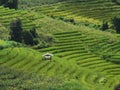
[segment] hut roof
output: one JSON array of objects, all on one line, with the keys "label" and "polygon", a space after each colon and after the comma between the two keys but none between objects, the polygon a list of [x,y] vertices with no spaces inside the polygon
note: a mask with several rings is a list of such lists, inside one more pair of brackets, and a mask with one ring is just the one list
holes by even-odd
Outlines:
[{"label": "hut roof", "polygon": [[53,56],[53,54],[47,53],[45,54],[41,55],[43,56]]}]

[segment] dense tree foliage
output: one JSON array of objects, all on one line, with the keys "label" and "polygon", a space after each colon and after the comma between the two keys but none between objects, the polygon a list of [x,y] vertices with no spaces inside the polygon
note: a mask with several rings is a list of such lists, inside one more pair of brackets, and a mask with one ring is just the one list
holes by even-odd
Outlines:
[{"label": "dense tree foliage", "polygon": [[117,33],[120,33],[120,18],[118,17],[114,17],[112,20],[114,27],[115,28]]},{"label": "dense tree foliage", "polygon": [[120,5],[120,0],[110,0],[113,2],[119,5]]},{"label": "dense tree foliage", "polygon": [[22,42],[22,33],[23,29],[22,28],[22,24],[20,19],[16,19],[18,20],[13,20],[10,24],[10,31],[11,29],[10,34],[11,38],[10,39],[17,42]]},{"label": "dense tree foliage", "polygon": [[30,31],[30,32],[35,39],[37,36],[36,30],[34,26]]},{"label": "dense tree foliage", "polygon": [[25,44],[30,45],[34,45],[34,39],[30,31],[24,31],[23,34],[23,39]]},{"label": "dense tree foliage", "polygon": [[36,30],[37,29],[33,28],[32,29],[28,31],[24,31],[23,34],[23,40],[25,44],[30,45],[34,45],[38,44],[38,39],[37,41],[38,34],[37,36]]},{"label": "dense tree foliage", "polygon": [[18,7],[18,0],[0,0],[0,5],[2,5],[6,7],[9,7],[11,9],[17,9]]},{"label": "dense tree foliage", "polygon": [[26,31],[28,30],[24,30],[24,32],[22,28],[22,23],[20,19],[15,19],[17,20],[13,20],[10,24],[10,28],[11,32],[10,30],[10,37],[11,35],[10,39],[17,42],[23,42],[28,45],[34,45],[38,43],[38,40],[37,42],[35,38],[37,38],[37,35],[35,27],[34,27],[30,30]]},{"label": "dense tree foliage", "polygon": [[102,28],[103,31],[109,28],[108,23],[107,22],[103,22],[101,30]]}]

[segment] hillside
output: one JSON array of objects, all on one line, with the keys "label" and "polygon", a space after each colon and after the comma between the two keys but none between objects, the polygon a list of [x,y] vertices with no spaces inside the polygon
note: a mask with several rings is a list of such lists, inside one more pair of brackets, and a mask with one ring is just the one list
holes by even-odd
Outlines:
[{"label": "hillside", "polygon": [[69,82],[71,81],[67,82],[63,81],[63,78],[58,77],[56,76],[52,77],[48,77],[44,75],[39,75],[39,76],[35,74],[32,74],[27,72],[21,71],[17,71],[13,69],[7,68],[9,67],[4,67],[0,66],[1,73],[0,74],[0,89],[3,90],[25,90],[25,89],[29,90],[27,89],[32,90],[30,89],[39,90],[49,90],[47,89],[56,90],[60,89],[65,90],[70,88],[67,86],[72,85],[74,86],[74,89],[81,88],[83,87],[81,85],[74,82]]},{"label": "hillside", "polygon": [[[116,1],[119,3],[112,2],[109,0],[48,0],[29,0],[29,2],[26,0],[22,0],[18,3],[20,3],[21,10],[17,10],[6,8],[0,6],[0,66],[0,90],[41,90],[39,89],[46,90],[114,90],[116,85],[120,84],[120,34],[113,33],[99,30],[99,28],[95,28],[96,26],[100,26],[104,20],[109,22],[110,27],[112,26],[110,21],[112,17],[116,16],[120,14],[119,9],[120,9],[119,0]],[[20,18],[22,22],[22,26],[23,30],[29,31],[32,27],[36,27],[37,37],[40,42],[36,45],[28,45],[24,43],[20,43],[13,41],[9,41],[10,34],[9,36],[10,28],[10,22],[16,18]],[[53,54],[52,60],[43,60],[43,55],[47,53]]]},{"label": "hillside", "polygon": [[26,9],[27,7],[27,9],[31,7],[36,6],[47,4],[51,4],[63,1],[67,1],[65,0],[20,0],[19,3],[19,9]]},{"label": "hillside", "polygon": [[32,20],[36,19],[35,18],[35,14],[33,13],[29,13],[26,11],[21,11],[17,10],[19,11],[13,9],[5,8],[1,6],[0,9],[0,17],[1,15],[0,20],[1,20],[0,23],[6,27],[9,28],[9,25],[12,20],[16,18],[20,18],[22,20],[23,24],[23,29],[29,29],[33,26],[35,25],[32,23]]},{"label": "hillside", "polygon": [[[87,89],[100,90],[102,89],[98,87],[102,87],[103,90],[113,90],[114,86],[119,83],[120,72],[120,68],[119,64],[116,63],[116,61],[119,62],[119,47],[120,43],[117,36],[107,33],[106,34],[101,31],[92,30],[94,31],[92,33],[90,29],[85,31],[81,30],[82,31],[69,31],[65,32],[53,33],[57,40],[59,41],[57,41],[55,46],[54,47],[39,49],[40,53],[34,50],[26,48],[10,48],[4,49],[0,51],[0,65],[10,67],[14,69],[26,71],[30,72],[35,73],[38,75],[43,74],[49,76],[57,76],[66,78],[68,80],[73,81],[71,80],[79,81],[82,86]],[[42,54],[47,53],[45,52],[49,52],[54,54],[54,56],[53,61],[43,61],[42,58]],[[117,53],[117,58],[115,57],[112,58],[112,61],[108,61],[107,58],[104,58],[104,54],[106,54],[110,52],[114,57]],[[98,47],[102,47],[99,50]]]},{"label": "hillside", "polygon": [[64,2],[54,3],[56,4],[50,4],[39,6],[33,7],[31,10],[44,13],[45,14],[49,16],[63,17],[66,18],[72,18],[77,22],[84,22],[86,24],[93,23],[99,25],[101,25],[101,22],[104,21],[109,21],[115,16],[119,15],[120,13],[120,5],[118,5],[110,0],[68,0]]},{"label": "hillside", "polygon": [[[99,90],[100,85],[101,86],[103,87],[103,90],[105,90],[105,87],[108,90],[112,90],[112,89],[116,83],[117,84],[119,81],[118,79],[119,75],[116,75],[116,77],[113,77],[113,75],[108,73],[104,73],[106,72],[106,70],[102,73],[99,72],[94,70],[90,71],[89,68],[83,68],[81,65],[77,66],[75,62],[73,60],[69,60],[69,61],[63,58],[62,61],[60,58],[56,57],[55,56],[52,62],[48,61],[42,61],[41,59],[41,55],[40,53],[33,50],[32,50],[25,48],[7,48],[9,49],[5,49],[0,52],[0,65],[3,66],[10,67],[14,69],[21,70],[34,73],[38,75],[42,75],[41,74],[49,76],[57,76],[62,77],[66,79],[66,81],[68,80],[73,81],[74,79],[77,83],[78,80],[82,86],[87,89],[92,88],[90,89],[95,89]],[[103,84],[105,84],[104,88],[103,85]],[[105,69],[103,68],[102,68],[100,69]],[[6,56],[7,54],[7,58]],[[27,54],[27,58],[26,56]],[[106,68],[108,68],[107,66]]]}]

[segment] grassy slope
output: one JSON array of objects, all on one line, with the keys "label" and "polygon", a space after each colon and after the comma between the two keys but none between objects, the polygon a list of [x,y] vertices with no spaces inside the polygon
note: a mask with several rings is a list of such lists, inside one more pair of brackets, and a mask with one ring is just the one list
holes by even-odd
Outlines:
[{"label": "grassy slope", "polygon": [[10,22],[13,20],[17,18],[20,18],[22,22],[23,29],[25,30],[29,30],[33,27],[35,26],[33,22],[35,22],[33,21],[37,19],[40,18],[38,19],[42,18],[42,15],[38,16],[38,15],[32,12],[25,11],[19,10],[17,10],[5,8],[1,6],[0,7],[0,35],[1,33],[0,39],[7,39],[9,36],[9,32]]},{"label": "grassy slope", "polygon": [[[77,30],[86,29],[88,28],[83,26],[77,27],[68,23],[66,23],[62,21],[53,19],[46,16],[40,13],[35,13],[31,11],[30,12],[26,11],[17,10],[19,11],[17,11],[6,8],[0,7],[0,17],[1,15],[0,20],[1,20],[0,23],[0,31],[1,33],[0,38],[3,39],[7,39],[9,36],[9,25],[12,19],[13,20],[15,18],[21,18],[22,22],[22,25],[24,30],[28,30],[32,28],[31,27],[35,26],[37,30],[38,34],[42,32],[46,33],[50,33],[48,34],[55,32],[55,31],[58,32],[70,30]],[[90,29],[89,27],[88,29]]]},{"label": "grassy slope", "polygon": [[119,15],[120,13],[120,6],[112,2],[110,1],[112,0],[89,0],[85,1],[77,0],[70,0],[63,2],[59,3],[61,2],[58,3],[45,5],[34,7],[30,10],[38,11],[36,12],[41,12],[47,15],[52,16],[63,17],[70,18],[74,18],[76,22],[83,22],[88,23],[101,24],[101,21],[106,20],[106,21],[110,21],[112,17]]},{"label": "grassy slope", "polygon": [[[113,56],[118,56],[116,57],[118,62],[119,58],[119,52],[120,54],[119,45],[119,35],[116,35],[99,31],[92,30],[92,33],[90,29],[90,28],[83,26],[78,27],[70,24],[68,24],[58,20],[54,20],[50,18],[46,17],[43,18],[34,20],[33,24],[36,24],[38,32],[40,31],[53,33],[52,34],[58,39],[58,41],[54,47],[47,48],[39,50],[41,53],[38,52],[27,48],[12,48],[4,49],[0,51],[0,66],[8,66],[15,69],[19,69],[30,72],[35,73],[38,75],[43,74],[49,76],[55,76],[57,75],[61,77],[61,76],[72,81],[79,81],[82,85],[83,86],[87,88],[91,88],[93,90],[101,90],[100,86],[104,90],[112,90],[115,84],[119,83],[120,73],[120,69],[119,65],[109,62],[106,61],[106,57],[103,61],[103,55],[109,53],[110,51]],[[51,61],[42,61],[41,59],[41,55],[46,52],[49,52],[54,53],[54,61],[50,62]],[[4,23],[3,21],[2,23],[7,25],[3,19]],[[5,18],[3,15],[1,16]]]},{"label": "grassy slope", "polygon": [[9,33],[7,28],[5,28],[0,22],[0,39],[5,39],[3,40],[8,39],[9,35],[8,36]]},{"label": "grassy slope", "polygon": [[[114,77],[107,75],[105,72],[101,73],[92,69],[91,68],[92,71],[89,70],[91,69],[86,68],[84,68],[75,64],[75,62],[66,60],[67,59],[61,58],[63,59],[56,57],[58,55],[55,55],[53,61],[42,61],[41,58],[41,53],[35,51],[30,49],[24,48],[7,48],[9,49],[5,49],[1,51],[0,52],[0,66],[6,66],[11,68],[25,71],[34,73],[38,75],[42,75],[41,74],[49,76],[56,76],[60,77],[65,78],[65,81],[69,80],[72,81],[78,82],[78,80],[80,84],[87,89],[90,89],[95,90],[95,89],[99,90],[99,87],[101,87],[102,86],[102,90],[112,90],[113,86],[118,83],[119,79],[118,81],[117,78],[119,76]],[[103,84],[104,84],[105,84],[104,87]],[[6,56],[7,54],[7,58]],[[74,88],[73,86],[72,88]],[[82,90],[84,90],[83,88]]]},{"label": "grassy slope", "polygon": [[5,8],[1,6],[0,7],[0,18],[1,22],[0,20],[1,25],[6,26],[4,27],[9,28],[9,26],[10,22],[16,18],[20,18],[22,20],[23,24],[23,29],[29,30],[29,28],[30,30],[33,25],[34,27],[34,25],[32,21],[33,21],[38,18],[36,16],[34,13],[29,13],[31,12],[17,10]]},{"label": "grassy slope", "polygon": [[0,20],[0,25],[1,39],[6,38],[6,36],[9,37],[8,33],[9,34],[8,28],[9,30],[9,25],[11,21],[12,20],[16,18],[20,18],[22,21],[22,25],[24,30],[28,30],[32,28],[31,27],[35,26],[39,34],[41,32],[47,33],[51,33],[57,31],[55,32],[59,31],[59,32],[67,30],[76,30],[80,28],[80,29],[85,28],[87,27],[82,26],[78,28],[77,28],[73,25],[65,23],[65,22],[59,20],[55,20],[44,15],[40,13],[38,14],[39,13],[35,13],[31,11],[31,12],[19,10],[18,11],[9,9],[7,8],[0,7],[0,16],[1,16],[0,18],[1,22]]},{"label": "grassy slope", "polygon": [[[4,49],[0,51],[0,64],[1,66],[5,66],[13,68],[20,70],[28,71],[34,73],[38,75],[43,74],[49,76],[57,76],[66,78],[67,80],[74,81],[79,81],[81,85],[85,87],[86,89],[99,90],[100,87],[102,87],[102,90],[112,90],[115,84],[116,85],[119,81],[120,73],[120,69],[119,65],[109,62],[105,61],[107,59],[103,60],[102,55],[105,53],[111,52],[114,56],[115,53],[117,53],[119,58],[119,37],[109,33],[103,33],[102,31],[98,31],[94,30],[93,31],[89,30],[81,29],[83,30],[76,30],[64,31],[56,33],[53,33],[57,40],[59,41],[57,41],[55,46],[53,47],[41,49],[38,51],[42,52],[40,53],[31,49],[25,48],[12,48]],[[41,59],[41,55],[46,52],[50,52],[54,54],[54,57],[52,62],[48,61],[42,61]]]},{"label": "grassy slope", "polygon": [[62,1],[67,1],[65,0],[20,0],[19,3],[19,9],[24,9],[29,8],[35,6],[37,6],[45,4],[50,4]]},{"label": "grassy slope", "polygon": [[14,70],[15,69],[11,69],[7,67],[4,67],[0,66],[0,71],[1,69],[0,76],[0,89],[3,90],[23,90],[27,89],[31,90],[35,89],[33,90],[58,90],[58,89],[60,90],[60,88],[63,90],[69,89],[71,88],[67,86],[73,85],[75,87],[72,89],[82,88],[79,90],[83,90],[81,85],[75,82],[67,82],[62,78],[56,76],[52,77],[49,77],[41,75],[37,76],[36,74],[32,74],[27,72]]},{"label": "grassy slope", "polygon": [[[50,52],[56,55],[61,58],[67,59],[67,62],[69,62],[73,64],[73,65],[77,65],[80,69],[82,67],[87,68],[93,71],[100,72],[106,73],[107,79],[108,80],[110,80],[110,78],[116,78],[115,83],[116,81],[120,76],[120,68],[119,64],[115,64],[111,62],[118,62],[116,63],[120,62],[120,46],[119,37],[116,36],[112,34],[103,32],[101,31],[97,31],[93,30],[91,33],[91,30],[86,30],[82,29],[84,30],[74,31],[69,31],[65,32],[57,33],[54,34],[58,41],[56,44],[56,46],[44,49],[42,49],[39,51],[46,52]],[[84,75],[85,80],[88,82],[94,75],[91,75],[89,78],[89,73],[88,75]],[[73,76],[71,74],[71,77],[74,77],[74,75],[76,75],[77,72],[75,72],[71,70],[70,69],[70,73],[72,73],[74,72],[74,74]],[[103,77],[101,77],[95,82],[99,82]],[[105,56],[105,55],[109,55],[110,52],[111,56],[110,58]],[[108,83],[106,86],[108,85],[113,86],[109,84],[111,83],[112,84],[113,83],[108,81],[109,85]],[[78,78],[82,78],[79,76],[78,74]],[[95,84],[93,77],[92,79]],[[92,84],[91,81],[90,84]],[[85,74],[87,74],[86,72]],[[86,80],[87,78],[88,80]],[[105,90],[104,88],[103,90]],[[68,72],[69,74],[69,71]]]}]

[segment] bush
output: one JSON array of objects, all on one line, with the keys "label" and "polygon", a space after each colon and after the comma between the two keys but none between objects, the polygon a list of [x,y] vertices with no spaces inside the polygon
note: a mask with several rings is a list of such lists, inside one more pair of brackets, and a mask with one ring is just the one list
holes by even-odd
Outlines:
[{"label": "bush", "polygon": [[3,49],[3,46],[0,46],[0,50]]},{"label": "bush", "polygon": [[33,37],[31,32],[29,31],[24,31],[23,34],[23,39],[25,44],[30,45],[34,45],[34,37]]},{"label": "bush", "polygon": [[30,32],[34,38],[37,38],[38,35],[37,35],[35,27],[33,27],[30,31]]},{"label": "bush", "polygon": [[9,7],[11,9],[17,9],[18,7],[18,0],[0,0],[0,5],[3,5],[5,7]]},{"label": "bush", "polygon": [[40,33],[39,34],[37,39],[39,43],[38,44],[36,47],[36,48],[40,48],[38,49],[42,48],[52,46],[56,40],[55,39],[52,35],[48,34]]},{"label": "bush", "polygon": [[120,1],[118,0],[112,0],[112,2],[117,3],[115,4],[120,5]]},{"label": "bush", "polygon": [[23,32],[21,20],[19,18],[15,20],[13,20],[11,21],[10,26],[10,31],[11,29],[10,34],[10,40],[12,40],[18,42],[22,42],[22,30]]},{"label": "bush", "polygon": [[75,20],[73,18],[69,18],[59,17],[59,19],[65,21],[63,22],[67,22],[72,24],[76,24]]},{"label": "bush", "polygon": [[107,61],[111,58],[111,54],[104,54],[103,56],[102,54],[102,59]]},{"label": "bush", "polygon": [[108,23],[107,22],[103,22],[101,30],[102,29],[104,31],[108,29],[109,29]]},{"label": "bush", "polygon": [[118,17],[114,17],[112,20],[114,27],[117,33],[120,33],[120,18]]}]

